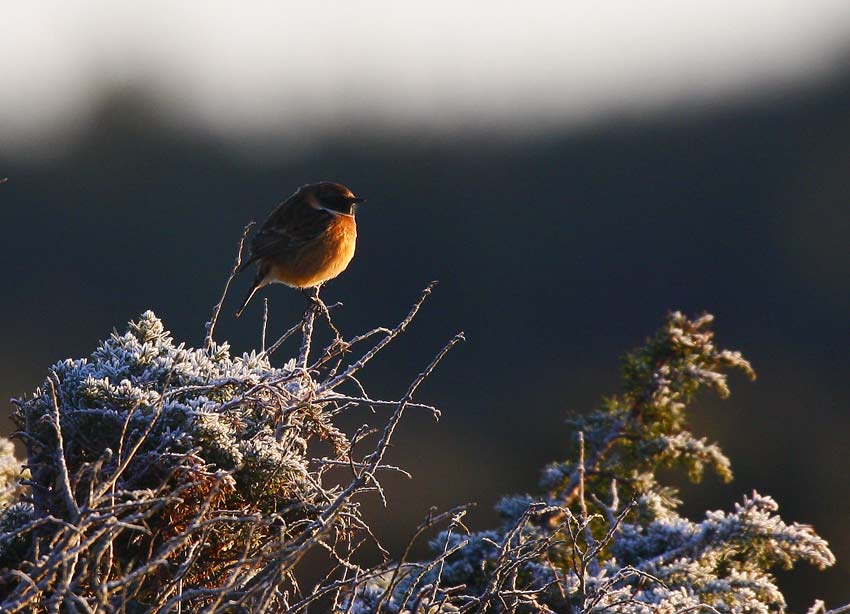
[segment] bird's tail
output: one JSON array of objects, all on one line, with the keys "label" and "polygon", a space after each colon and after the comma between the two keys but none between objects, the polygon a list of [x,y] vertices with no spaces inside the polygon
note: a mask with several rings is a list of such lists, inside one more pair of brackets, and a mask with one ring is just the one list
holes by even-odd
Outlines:
[{"label": "bird's tail", "polygon": [[257,274],[248,293],[245,297],[240,307],[235,314],[236,319],[240,317],[243,311],[256,292],[265,285],[265,275],[262,270],[258,270]]},{"label": "bird's tail", "polygon": [[243,311],[253,296],[260,287],[257,285],[253,285],[249,292],[244,299],[241,305],[235,314],[235,317],[238,318],[240,317]]}]

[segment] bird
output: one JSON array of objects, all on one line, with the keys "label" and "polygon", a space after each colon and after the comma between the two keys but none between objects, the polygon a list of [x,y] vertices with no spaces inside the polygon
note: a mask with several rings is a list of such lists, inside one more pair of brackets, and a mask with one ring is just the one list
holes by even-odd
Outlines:
[{"label": "bird", "polygon": [[239,270],[243,270],[256,263],[256,274],[251,287],[236,314],[237,319],[258,290],[272,283],[281,283],[295,288],[316,290],[325,282],[336,277],[346,269],[354,256],[356,244],[355,206],[366,199],[355,196],[348,187],[338,183],[325,181],[301,186],[288,198],[274,209],[252,238],[249,255]]}]

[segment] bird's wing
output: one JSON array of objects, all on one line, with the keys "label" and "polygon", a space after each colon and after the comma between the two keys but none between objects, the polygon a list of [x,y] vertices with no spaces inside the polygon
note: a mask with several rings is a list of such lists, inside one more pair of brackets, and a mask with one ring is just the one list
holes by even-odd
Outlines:
[{"label": "bird's wing", "polygon": [[301,199],[291,198],[280,205],[263,224],[251,241],[251,254],[247,263],[271,256],[285,258],[287,254],[316,239],[325,233],[333,220],[333,216],[327,212],[314,209]]}]

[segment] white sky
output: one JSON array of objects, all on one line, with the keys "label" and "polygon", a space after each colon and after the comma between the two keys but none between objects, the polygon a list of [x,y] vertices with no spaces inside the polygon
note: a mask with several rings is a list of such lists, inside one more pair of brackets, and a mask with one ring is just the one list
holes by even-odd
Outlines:
[{"label": "white sky", "polygon": [[429,1],[383,0],[361,1],[153,1],[0,0],[0,149],[52,147],[81,130],[103,90],[132,86],[149,91],[153,99],[178,120],[226,137],[289,136],[371,122],[403,130],[455,131],[464,127],[496,131],[582,124],[613,113],[637,114],[662,110],[672,104],[709,102],[762,93],[795,82],[822,78],[850,59],[850,0],[693,0]]}]

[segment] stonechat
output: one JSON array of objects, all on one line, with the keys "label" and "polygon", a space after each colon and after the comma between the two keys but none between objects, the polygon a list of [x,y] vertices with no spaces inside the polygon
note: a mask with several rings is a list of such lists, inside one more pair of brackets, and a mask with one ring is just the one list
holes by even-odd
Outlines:
[{"label": "stonechat", "polygon": [[248,258],[240,270],[256,262],[257,271],[251,288],[236,314],[238,318],[257,290],[272,283],[282,283],[299,289],[314,288],[342,273],[354,256],[356,240],[355,205],[365,200],[357,197],[346,186],[331,182],[321,182],[302,186],[271,213],[252,239]]}]

